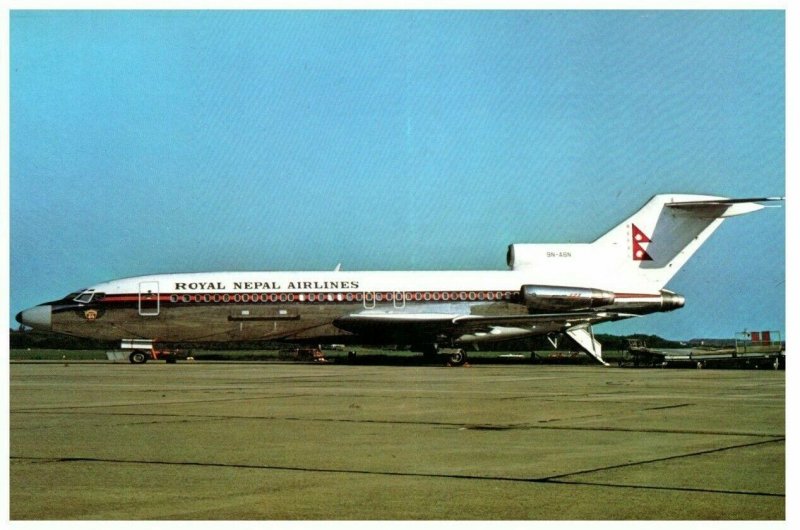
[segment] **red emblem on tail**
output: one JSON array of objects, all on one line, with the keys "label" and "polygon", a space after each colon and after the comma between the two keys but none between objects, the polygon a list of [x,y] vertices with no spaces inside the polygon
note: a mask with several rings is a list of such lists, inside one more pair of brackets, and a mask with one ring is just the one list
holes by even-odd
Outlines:
[{"label": "red emblem on tail", "polygon": [[636,261],[652,261],[652,258],[642,246],[642,244],[651,242],[651,239],[641,230],[634,224],[631,225],[632,239],[632,259]]}]

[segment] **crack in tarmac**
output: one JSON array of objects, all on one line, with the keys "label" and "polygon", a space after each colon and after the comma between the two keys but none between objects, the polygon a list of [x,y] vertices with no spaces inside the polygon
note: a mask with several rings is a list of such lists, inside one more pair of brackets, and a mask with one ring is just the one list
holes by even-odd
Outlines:
[{"label": "crack in tarmac", "polygon": [[680,408],[689,406],[693,406],[696,404],[692,403],[685,403],[681,404],[671,405],[646,408],[642,409],[643,410],[662,410],[667,409]]},{"label": "crack in tarmac", "polygon": [[623,468],[627,467],[647,464],[667,461],[694,456],[698,456],[736,449],[744,448],[779,442],[785,442],[785,437],[781,437],[773,439],[739,444],[697,451],[690,453],[657,458],[596,468],[555,475],[547,478],[550,480],[554,480],[566,477]]},{"label": "crack in tarmac", "polygon": [[311,468],[295,466],[262,465],[252,464],[231,464],[208,462],[177,462],[153,460],[144,460],[83,457],[48,457],[10,456],[10,460],[25,460],[36,463],[98,463],[148,465],[213,467],[257,470],[306,472],[404,477],[491,481],[543,484],[576,485],[591,487],[601,487],[706,493],[715,494],[772,497],[785,498],[785,493],[781,493],[674,486],[642,485],[571,480],[563,480],[567,477],[595,472],[673,460],[761,445],[769,443],[784,442],[785,438],[722,447],[647,460],[536,478],[470,475],[439,473],[425,473],[325,468]]},{"label": "crack in tarmac", "polygon": [[[786,435],[782,433],[727,432],[723,431],[682,429],[651,429],[597,426],[580,426],[529,424],[491,424],[425,421],[397,420],[356,419],[344,418],[323,418],[283,416],[262,416],[179,414],[132,412],[114,412],[108,413],[73,411],[66,410],[60,411],[51,409],[45,410],[23,410],[9,411],[13,414],[88,415],[117,416],[142,416],[167,417],[261,421],[286,421],[363,424],[448,427],[471,430],[507,430],[511,429],[526,430],[558,430],[642,433],[655,434],[680,434],[726,436],[736,436],[770,438],[780,438]],[[584,419],[595,415],[575,418],[565,418],[563,420]],[[549,423],[560,419],[547,419],[539,421]]]}]

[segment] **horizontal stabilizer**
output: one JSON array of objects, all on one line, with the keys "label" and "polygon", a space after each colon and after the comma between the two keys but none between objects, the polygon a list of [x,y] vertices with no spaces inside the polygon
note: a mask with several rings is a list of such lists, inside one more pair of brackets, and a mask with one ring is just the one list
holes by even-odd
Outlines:
[{"label": "horizontal stabilizer", "polygon": [[766,202],[772,202],[784,200],[780,197],[764,197],[760,198],[727,199],[723,198],[716,199],[666,203],[665,207],[684,212],[697,217],[713,219],[718,218],[726,218],[758,211],[768,206],[778,206],[774,205],[759,204]]},{"label": "horizontal stabilizer", "polygon": [[708,200],[675,202],[667,203],[666,206],[671,207],[689,207],[695,205],[729,205],[743,203],[754,203],[782,201],[786,198],[782,197],[763,197],[761,198],[749,198],[727,199],[720,199]]}]

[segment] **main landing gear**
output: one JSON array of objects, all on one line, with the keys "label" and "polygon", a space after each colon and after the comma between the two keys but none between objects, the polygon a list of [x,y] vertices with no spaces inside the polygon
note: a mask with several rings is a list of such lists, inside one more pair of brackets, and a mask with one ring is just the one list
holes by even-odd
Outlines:
[{"label": "main landing gear", "polygon": [[441,357],[445,357],[446,361],[449,366],[463,366],[467,361],[468,357],[466,351],[460,348],[439,348],[437,344],[429,344],[422,347],[423,357],[427,360],[432,361]]},{"label": "main landing gear", "polygon": [[448,364],[452,366],[460,366],[464,365],[467,361],[467,352],[463,349],[442,349],[439,351],[446,356],[448,360]]}]

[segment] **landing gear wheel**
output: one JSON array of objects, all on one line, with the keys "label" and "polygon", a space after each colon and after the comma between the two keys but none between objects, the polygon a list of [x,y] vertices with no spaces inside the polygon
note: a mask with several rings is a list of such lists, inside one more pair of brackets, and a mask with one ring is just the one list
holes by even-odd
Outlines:
[{"label": "landing gear wheel", "polygon": [[464,349],[460,349],[455,352],[451,353],[448,358],[448,362],[453,366],[462,366],[467,360],[467,355]]},{"label": "landing gear wheel", "polygon": [[135,351],[129,355],[129,359],[132,364],[142,364],[146,363],[147,359],[147,354],[141,351]]}]

